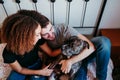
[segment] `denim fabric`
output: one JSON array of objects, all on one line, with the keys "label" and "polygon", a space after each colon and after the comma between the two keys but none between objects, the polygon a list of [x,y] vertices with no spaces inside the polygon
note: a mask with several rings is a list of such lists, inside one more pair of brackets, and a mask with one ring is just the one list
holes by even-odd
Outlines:
[{"label": "denim fabric", "polygon": [[30,76],[32,77],[28,80],[47,80],[47,77],[43,76]]},{"label": "denim fabric", "polygon": [[7,80],[25,80],[26,76],[18,73],[14,71],[11,71],[10,75],[8,76]]},{"label": "denim fabric", "polygon": [[[10,74],[7,79],[8,80],[26,80],[24,79],[29,78],[29,80],[46,80],[46,77],[42,76],[38,78],[37,78],[32,75],[30,76],[24,75],[12,70]],[[40,67],[41,62],[40,58],[36,63],[31,66],[27,67],[30,69],[40,69],[41,65]]]},{"label": "denim fabric", "polygon": [[84,59],[80,69],[79,70],[76,74],[74,80],[87,80],[87,67],[88,63],[93,62],[91,61],[96,59],[96,75],[98,79],[99,80],[106,80],[107,74],[107,68],[110,57],[110,52],[111,54],[110,50],[111,52],[111,43],[109,39],[107,37],[103,36],[98,36],[100,37],[96,37],[91,40],[96,48],[96,51],[91,54],[91,55]]}]

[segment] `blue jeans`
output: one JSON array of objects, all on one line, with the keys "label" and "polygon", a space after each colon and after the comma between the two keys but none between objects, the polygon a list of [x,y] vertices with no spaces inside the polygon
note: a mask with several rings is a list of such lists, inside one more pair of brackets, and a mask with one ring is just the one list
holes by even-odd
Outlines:
[{"label": "blue jeans", "polygon": [[87,67],[88,63],[93,62],[91,61],[96,60],[96,76],[98,79],[99,80],[106,80],[107,74],[107,68],[110,57],[110,52],[111,54],[110,50],[111,52],[111,43],[109,39],[103,36],[98,36],[100,37],[96,37],[91,40],[94,45],[96,48],[95,52],[94,52],[86,58],[84,59],[80,69],[79,70],[76,74],[74,80],[87,80]]},{"label": "blue jeans", "polygon": [[[29,75],[24,75],[12,70],[10,74],[7,79],[8,80],[26,80],[24,79],[29,78],[29,80],[46,80],[46,77],[42,76],[38,77],[40,78],[35,78],[34,75],[31,75],[27,76]],[[40,69],[41,65],[40,67],[41,63],[41,60],[38,60],[36,63],[31,66],[27,67],[30,69]]]}]

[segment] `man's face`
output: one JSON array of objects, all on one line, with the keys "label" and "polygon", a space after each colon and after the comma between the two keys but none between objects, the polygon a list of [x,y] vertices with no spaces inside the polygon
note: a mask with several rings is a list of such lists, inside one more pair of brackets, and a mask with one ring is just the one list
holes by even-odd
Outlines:
[{"label": "man's face", "polygon": [[52,24],[50,23],[44,28],[42,28],[41,35],[44,39],[50,40],[54,40],[55,38],[54,30]]}]

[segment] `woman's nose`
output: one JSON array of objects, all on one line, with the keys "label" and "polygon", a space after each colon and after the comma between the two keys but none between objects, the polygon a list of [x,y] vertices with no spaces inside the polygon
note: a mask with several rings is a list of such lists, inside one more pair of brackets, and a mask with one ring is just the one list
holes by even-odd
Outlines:
[{"label": "woman's nose", "polygon": [[38,39],[41,39],[41,35],[39,35]]}]

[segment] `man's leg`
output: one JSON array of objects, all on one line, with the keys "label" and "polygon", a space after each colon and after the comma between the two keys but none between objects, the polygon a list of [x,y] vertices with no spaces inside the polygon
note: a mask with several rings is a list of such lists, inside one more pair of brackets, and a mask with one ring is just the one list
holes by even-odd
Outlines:
[{"label": "man's leg", "polygon": [[110,57],[111,45],[109,39],[105,37],[101,36],[102,37],[96,37],[91,40],[95,46],[96,47],[96,51],[94,52],[82,61],[82,64],[78,72],[76,73],[75,78],[74,80],[87,80],[87,67],[88,63],[94,61],[92,60],[96,59],[97,68],[96,71],[96,75],[99,80],[105,80],[107,75],[107,67]]},{"label": "man's leg", "polygon": [[75,77],[74,80],[87,80],[87,69],[88,63],[93,62],[95,60],[96,56],[96,52],[93,52],[93,53],[83,60],[82,59],[82,63],[80,68],[76,74],[75,73]]},{"label": "man's leg", "polygon": [[103,36],[99,37],[96,37],[91,40],[95,46],[96,48],[96,52],[95,50],[96,56],[96,75],[99,80],[106,80],[107,74],[107,68],[110,57],[111,45],[110,40],[107,38]]},{"label": "man's leg", "polygon": [[74,80],[87,80],[87,76],[86,78],[87,74],[87,63],[85,59],[84,62],[83,60],[80,68],[75,75]]}]

